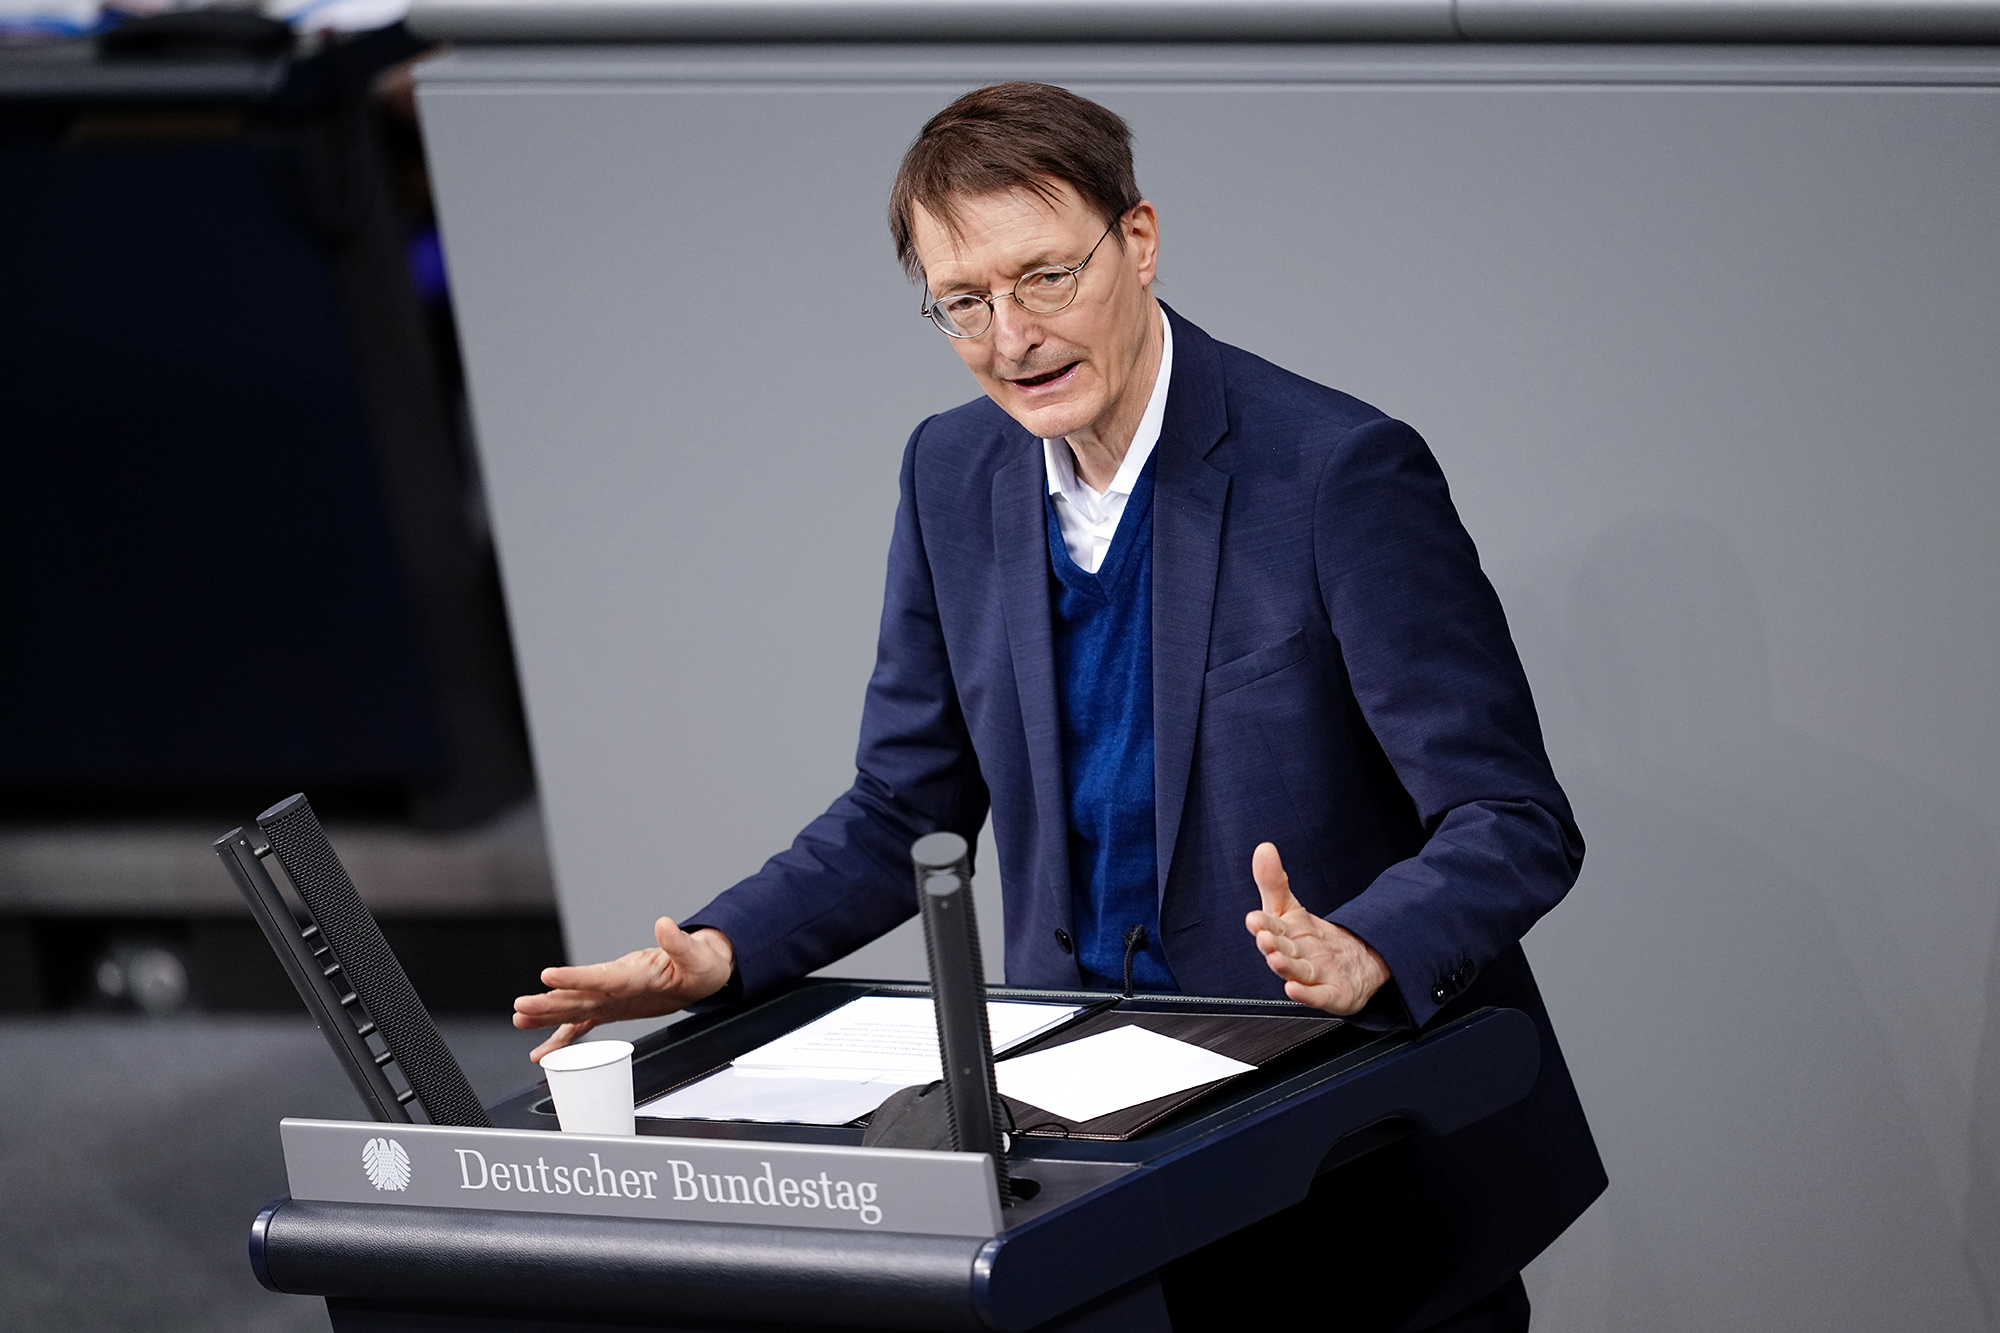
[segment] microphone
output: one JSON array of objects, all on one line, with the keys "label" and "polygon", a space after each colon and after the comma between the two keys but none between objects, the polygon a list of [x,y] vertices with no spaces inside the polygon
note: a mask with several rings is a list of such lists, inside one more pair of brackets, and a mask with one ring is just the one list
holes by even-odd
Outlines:
[{"label": "microphone", "polygon": [[912,849],[918,899],[924,928],[946,1096],[955,1150],[990,1154],[1001,1199],[1010,1198],[1001,1103],[997,1091],[988,1022],[986,994],[971,883],[970,850],[963,836],[941,831],[917,840]]}]

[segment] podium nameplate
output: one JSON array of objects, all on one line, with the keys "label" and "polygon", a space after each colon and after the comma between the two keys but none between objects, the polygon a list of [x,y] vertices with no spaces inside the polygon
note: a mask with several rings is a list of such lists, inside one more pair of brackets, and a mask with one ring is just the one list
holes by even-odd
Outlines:
[{"label": "podium nameplate", "polygon": [[323,1201],[757,1224],[827,1230],[872,1231],[989,1238],[1002,1228],[992,1161],[984,1154],[640,1136],[597,1136],[530,1130],[486,1129],[287,1118],[281,1131],[292,1198]]}]

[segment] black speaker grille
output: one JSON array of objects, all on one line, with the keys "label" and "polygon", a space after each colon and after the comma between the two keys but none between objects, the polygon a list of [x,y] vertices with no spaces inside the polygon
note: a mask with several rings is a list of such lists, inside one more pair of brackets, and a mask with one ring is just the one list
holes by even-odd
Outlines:
[{"label": "black speaker grille", "polygon": [[304,795],[297,795],[265,812],[257,822],[347,977],[433,1124],[488,1128],[491,1122],[324,834]]}]

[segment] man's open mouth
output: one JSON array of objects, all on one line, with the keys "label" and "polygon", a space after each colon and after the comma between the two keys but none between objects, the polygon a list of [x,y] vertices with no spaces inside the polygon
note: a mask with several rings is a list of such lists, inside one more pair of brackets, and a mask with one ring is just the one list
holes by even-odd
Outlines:
[{"label": "man's open mouth", "polygon": [[1050,383],[1066,375],[1080,363],[1072,362],[1044,374],[1014,380],[1013,383],[1021,387],[1031,388]]}]

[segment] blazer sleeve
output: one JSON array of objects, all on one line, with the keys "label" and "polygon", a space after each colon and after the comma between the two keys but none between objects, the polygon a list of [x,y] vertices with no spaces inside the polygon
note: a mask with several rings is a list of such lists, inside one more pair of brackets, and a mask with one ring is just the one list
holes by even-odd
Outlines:
[{"label": "blazer sleeve", "polygon": [[1530,691],[1501,608],[1449,496],[1445,477],[1421,437],[1406,424],[1382,417],[1348,431],[1332,448],[1319,478],[1314,513],[1314,558],[1321,591],[1360,710],[1414,805],[1427,839],[1417,854],[1389,867],[1369,886],[1328,917],[1365,940],[1385,958],[1411,1020],[1421,1025],[1562,898],[1575,881],[1585,849],[1570,808],[1547,759]]},{"label": "blazer sleeve", "polygon": [[917,912],[909,847],[919,837],[938,830],[958,832],[975,846],[989,802],[951,675],[919,518],[916,459],[926,422],[914,432],[904,452],[875,668],[866,691],[854,783],[784,851],[690,917],[689,927],[710,926],[730,936],[738,968],[727,997],[754,998],[836,960],[901,923]]}]

